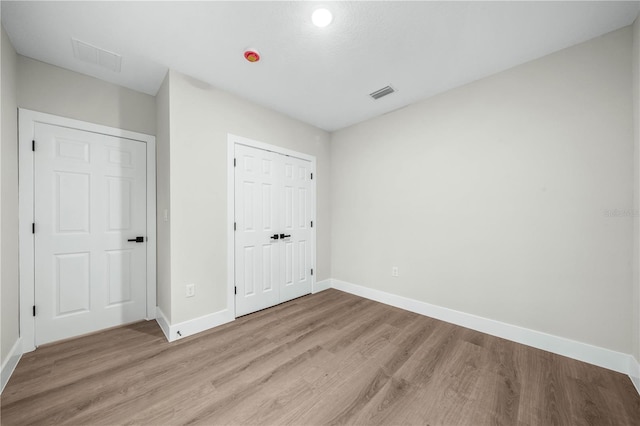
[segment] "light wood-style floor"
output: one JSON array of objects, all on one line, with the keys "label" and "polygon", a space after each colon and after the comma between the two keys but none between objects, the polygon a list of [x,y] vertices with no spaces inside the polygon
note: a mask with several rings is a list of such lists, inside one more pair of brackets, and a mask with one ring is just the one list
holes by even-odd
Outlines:
[{"label": "light wood-style floor", "polygon": [[169,344],[155,322],[144,322],[46,346],[24,356],[1,397],[2,425],[53,424],[93,425],[98,424],[203,424],[318,425],[322,424],[519,425],[640,425],[640,399],[627,376],[333,290],[328,290],[237,319],[233,323]]}]

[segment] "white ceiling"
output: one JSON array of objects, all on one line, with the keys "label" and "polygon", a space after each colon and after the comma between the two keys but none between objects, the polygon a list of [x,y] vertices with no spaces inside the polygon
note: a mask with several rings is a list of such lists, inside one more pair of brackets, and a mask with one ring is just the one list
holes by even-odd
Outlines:
[{"label": "white ceiling", "polygon": [[[631,24],[639,12],[639,2],[480,2],[330,2],[279,2],[271,1],[249,2],[12,2],[2,0],[2,22],[17,52],[23,55],[153,95],[157,92],[167,69],[171,68],[328,131],[336,130],[407,105],[422,99]],[[73,56],[72,38],[122,55],[121,72],[117,73],[78,60]],[[323,29],[311,25],[310,14],[322,4],[334,13],[333,24]],[[372,100],[367,94],[390,84],[398,91],[377,101]],[[256,48],[263,58],[257,63],[248,63],[243,56],[244,49]]]}]

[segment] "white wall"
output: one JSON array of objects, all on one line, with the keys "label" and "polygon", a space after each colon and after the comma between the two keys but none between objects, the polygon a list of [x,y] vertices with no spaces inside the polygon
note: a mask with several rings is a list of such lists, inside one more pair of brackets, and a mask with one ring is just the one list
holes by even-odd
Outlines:
[{"label": "white wall", "polygon": [[[318,199],[317,224],[317,280],[330,278],[330,214],[329,177],[330,166],[329,133],[262,107],[193,79],[174,71],[170,71],[170,155],[171,289],[171,320],[174,324],[224,310],[227,298],[227,134],[230,133],[317,156],[317,195]],[[196,284],[196,297],[185,298],[185,286],[188,282]]]},{"label": "white wall", "polygon": [[157,123],[156,142],[157,172],[157,183],[156,187],[157,199],[157,304],[167,320],[171,323],[171,258],[170,221],[164,221],[164,211],[169,212],[170,208],[170,110],[170,80],[168,72],[156,96]]},{"label": "white wall", "polygon": [[16,54],[6,34],[2,28],[2,119],[1,162],[2,173],[1,190],[1,231],[2,237],[1,252],[1,309],[2,314],[0,355],[3,364],[18,336],[19,325],[18,310],[19,306],[18,257],[18,168],[17,131],[17,107],[24,108],[149,134],[155,134],[156,126],[155,97],[140,93],[73,72],[26,58]]},{"label": "white wall", "polygon": [[[633,25],[633,52],[632,56],[633,64],[633,113],[634,135],[634,175],[633,179],[634,209],[633,250],[633,279],[632,283],[633,287],[633,311],[632,334],[632,353],[636,361],[640,361],[640,19],[636,19]],[[637,375],[640,379],[640,370]]]},{"label": "white wall", "polygon": [[[437,96],[406,108],[332,134],[332,228],[331,253],[333,278],[629,354],[632,318],[631,267],[633,222],[630,216],[607,218],[605,211],[628,211],[632,208],[633,144],[631,81],[631,28],[626,28]],[[399,266],[400,278],[391,278],[391,266]]]},{"label": "white wall", "polygon": [[[2,161],[2,153],[1,146],[4,139],[4,135],[3,133],[5,125],[3,123],[4,118],[2,114],[4,100],[2,88],[3,74],[6,74],[3,71],[2,50],[3,52],[2,46],[6,37],[5,31],[2,25],[0,24],[0,189],[2,183],[1,165]],[[3,297],[2,299],[3,287],[1,278],[2,270],[2,262],[1,237],[2,205],[1,188],[0,190],[0,313],[1,315],[2,310]],[[3,352],[2,336],[6,333],[2,332],[3,322],[1,316],[0,317],[0,366],[4,366],[4,361],[7,357],[9,351]],[[1,2],[0,4],[0,18],[1,16]]]},{"label": "white wall", "polygon": [[71,71],[18,55],[18,103],[19,107],[99,124],[152,135],[156,134],[156,116],[155,97],[138,92]]},{"label": "white wall", "polygon": [[0,301],[1,305],[0,348],[0,365],[4,365],[11,349],[18,340],[19,326],[18,309],[19,305],[18,256],[18,192],[17,127],[16,72],[17,56],[4,29],[1,28],[1,120],[1,133],[0,156],[1,160],[0,209],[0,232],[2,236],[0,250]]}]

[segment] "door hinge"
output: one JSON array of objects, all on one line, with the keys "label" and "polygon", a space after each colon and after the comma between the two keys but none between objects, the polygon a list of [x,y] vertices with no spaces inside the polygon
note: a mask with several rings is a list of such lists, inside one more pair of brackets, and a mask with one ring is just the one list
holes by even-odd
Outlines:
[{"label": "door hinge", "polygon": [[238,295],[237,294],[237,287],[234,287],[234,294]]},{"label": "door hinge", "polygon": [[235,221],[234,223],[234,231],[236,231],[237,227],[237,225]]},{"label": "door hinge", "polygon": [[315,275],[314,274],[314,271],[312,267],[311,272],[311,276]]},{"label": "door hinge", "polygon": [[35,140],[32,140],[32,151],[36,152],[35,151]]},{"label": "door hinge", "polygon": [[313,221],[311,221],[310,224],[311,228],[313,228]]},{"label": "door hinge", "polygon": [[36,307],[37,306],[33,305],[33,310],[32,310],[34,318],[36,315]]},{"label": "door hinge", "polygon": [[234,157],[233,162],[234,167],[236,167],[236,157],[235,159]]},{"label": "door hinge", "polygon": [[32,223],[32,234],[35,234],[35,223]]},{"label": "door hinge", "polygon": [[310,177],[312,181],[313,179],[313,173],[309,174],[312,175]]}]

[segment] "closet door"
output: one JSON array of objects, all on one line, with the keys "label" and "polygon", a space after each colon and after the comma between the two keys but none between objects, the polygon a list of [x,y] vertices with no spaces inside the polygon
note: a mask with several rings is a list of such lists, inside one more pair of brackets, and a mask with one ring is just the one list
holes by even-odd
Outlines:
[{"label": "closet door", "polygon": [[310,293],[312,284],[311,274],[313,246],[311,227],[313,199],[310,161],[252,147],[235,144],[236,165],[234,174],[235,202],[235,256],[236,316],[248,314]]},{"label": "closet door", "polygon": [[310,162],[293,157],[282,157],[283,172],[282,193],[283,198],[281,220],[285,238],[280,241],[281,254],[280,303],[289,300],[311,293],[311,268],[312,238],[310,213],[311,207],[311,175]]},{"label": "closet door", "polygon": [[235,241],[236,316],[240,316],[278,304],[280,300],[279,289],[280,272],[279,243],[280,218],[279,214],[281,175],[280,158],[274,153],[240,145],[235,145],[236,166],[235,171],[235,219],[236,224]]}]

